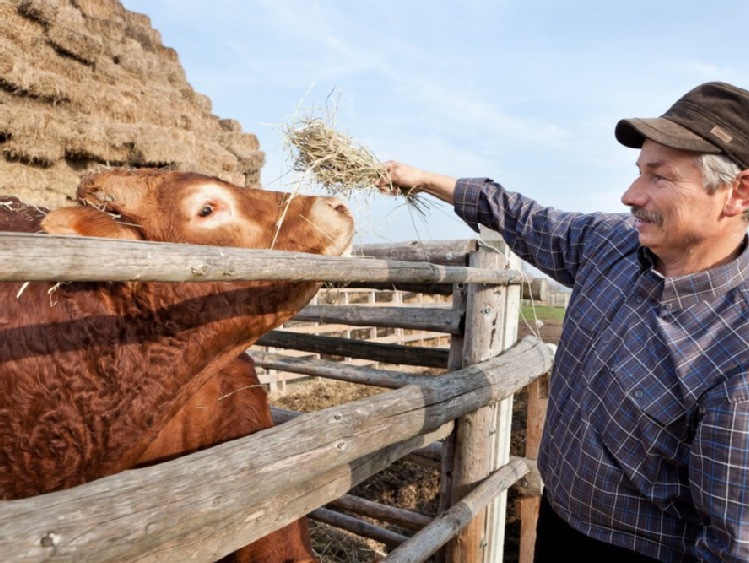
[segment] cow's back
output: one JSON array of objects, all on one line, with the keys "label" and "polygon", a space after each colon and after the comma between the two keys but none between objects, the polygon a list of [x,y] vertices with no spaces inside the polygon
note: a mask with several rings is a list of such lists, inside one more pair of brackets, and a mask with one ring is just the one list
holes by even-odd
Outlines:
[{"label": "cow's back", "polygon": [[5,232],[10,232],[33,233],[41,232],[41,222],[48,210],[44,208],[31,206],[22,202],[15,197],[11,196],[0,196],[0,231]]}]

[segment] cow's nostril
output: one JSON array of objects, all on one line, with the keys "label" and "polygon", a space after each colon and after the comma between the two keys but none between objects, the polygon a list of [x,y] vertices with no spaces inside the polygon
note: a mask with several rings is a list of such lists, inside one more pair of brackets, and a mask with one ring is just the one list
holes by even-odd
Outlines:
[{"label": "cow's nostril", "polygon": [[350,212],[346,204],[336,199],[332,199],[328,201],[328,205],[335,211],[339,212],[339,213],[348,215]]}]

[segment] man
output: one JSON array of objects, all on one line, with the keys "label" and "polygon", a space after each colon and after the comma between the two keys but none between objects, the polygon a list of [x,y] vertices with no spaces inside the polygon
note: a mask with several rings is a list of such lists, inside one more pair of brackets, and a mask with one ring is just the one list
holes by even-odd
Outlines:
[{"label": "man", "polygon": [[538,530],[536,561],[582,562],[693,561],[749,561],[749,253],[746,234],[749,203],[749,92],[726,83],[707,83],[687,93],[660,118],[621,120],[614,135],[626,147],[639,148],[638,176],[621,198],[631,215],[565,213],[546,208],[487,179],[457,179],[390,162],[385,163],[394,186],[413,187],[454,204],[455,211],[475,230],[480,223],[499,231],[516,254],[573,290],[551,379],[549,407],[538,463],[545,485]]}]

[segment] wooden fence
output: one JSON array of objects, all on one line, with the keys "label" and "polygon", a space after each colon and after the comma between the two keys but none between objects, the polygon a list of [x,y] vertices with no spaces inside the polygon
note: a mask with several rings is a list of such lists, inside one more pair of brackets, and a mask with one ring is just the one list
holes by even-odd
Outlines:
[{"label": "wooden fence", "polygon": [[[340,406],[298,416],[269,430],[152,467],[129,471],[64,491],[21,500],[0,502],[0,561],[215,560],[308,513],[340,522],[349,520],[322,506],[360,507],[367,503],[345,495],[349,489],[403,456],[437,459],[442,469],[441,515],[434,519],[400,514],[393,507],[366,506],[394,520],[415,521],[420,529],[411,538],[383,533],[384,542],[393,548],[386,561],[423,561],[447,543],[439,558],[452,561],[502,561],[503,504],[496,500],[519,479],[527,495],[538,496],[541,484],[533,470],[533,443],[526,458],[509,459],[511,396],[550,370],[554,351],[533,337],[515,344],[520,295],[543,292],[543,282],[532,287],[517,270],[507,269],[508,256],[472,241],[363,246],[351,257],[318,257],[305,254],[68,237],[0,234],[0,281],[102,281],[315,280],[348,287],[357,286],[451,296],[450,308],[313,304],[296,318],[352,326],[439,332],[450,336],[450,347],[445,349],[275,331],[264,337],[263,346],[380,362],[396,368],[376,369],[333,361],[258,352],[255,359],[265,368],[385,386],[394,390]],[[440,367],[448,372],[440,376],[408,375],[396,369],[398,364]],[[537,401],[528,411],[543,412],[540,392]]]},{"label": "wooden fence", "polygon": [[[302,350],[312,349],[324,342],[331,344],[332,340],[321,340],[316,337],[333,337],[371,343],[432,347],[449,349],[451,334],[460,334],[462,317],[459,311],[452,310],[451,296],[431,295],[396,289],[353,288],[349,287],[323,287],[309,305],[290,321],[279,327],[275,333],[264,338],[261,344],[254,347],[251,352],[267,354],[282,350],[286,356],[312,359],[321,359],[322,353]],[[257,377],[272,391],[285,391],[288,382],[310,377],[306,374],[259,368]],[[376,367],[382,362],[366,358],[344,357],[342,361],[350,365]],[[293,349],[298,344],[301,350]],[[291,334],[278,334],[285,331]]]}]

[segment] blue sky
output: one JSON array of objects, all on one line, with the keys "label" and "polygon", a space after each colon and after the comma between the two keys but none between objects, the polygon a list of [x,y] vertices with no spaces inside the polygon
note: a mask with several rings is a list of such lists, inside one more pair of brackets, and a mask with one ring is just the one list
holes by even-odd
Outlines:
[{"label": "blue sky", "polygon": [[[720,80],[749,88],[749,49],[745,22],[749,21],[749,0],[632,0],[616,2],[561,0],[412,0],[122,0],[127,9],[147,14],[167,45],[176,49],[193,89],[211,97],[215,115],[240,120],[244,130],[257,134],[268,159],[261,178],[268,189],[293,190],[281,136],[282,125],[290,122],[299,106],[324,108],[330,92],[336,92],[336,127],[373,151],[381,160],[394,159],[454,176],[488,176],[547,205],[570,211],[625,211],[618,198],[635,176],[636,151],[619,146],[612,134],[618,118],[659,116],[681,95],[703,81]],[[353,201],[360,243],[473,238],[474,234],[443,203],[432,206],[424,219],[414,215],[398,200],[378,197],[368,203]]]}]

